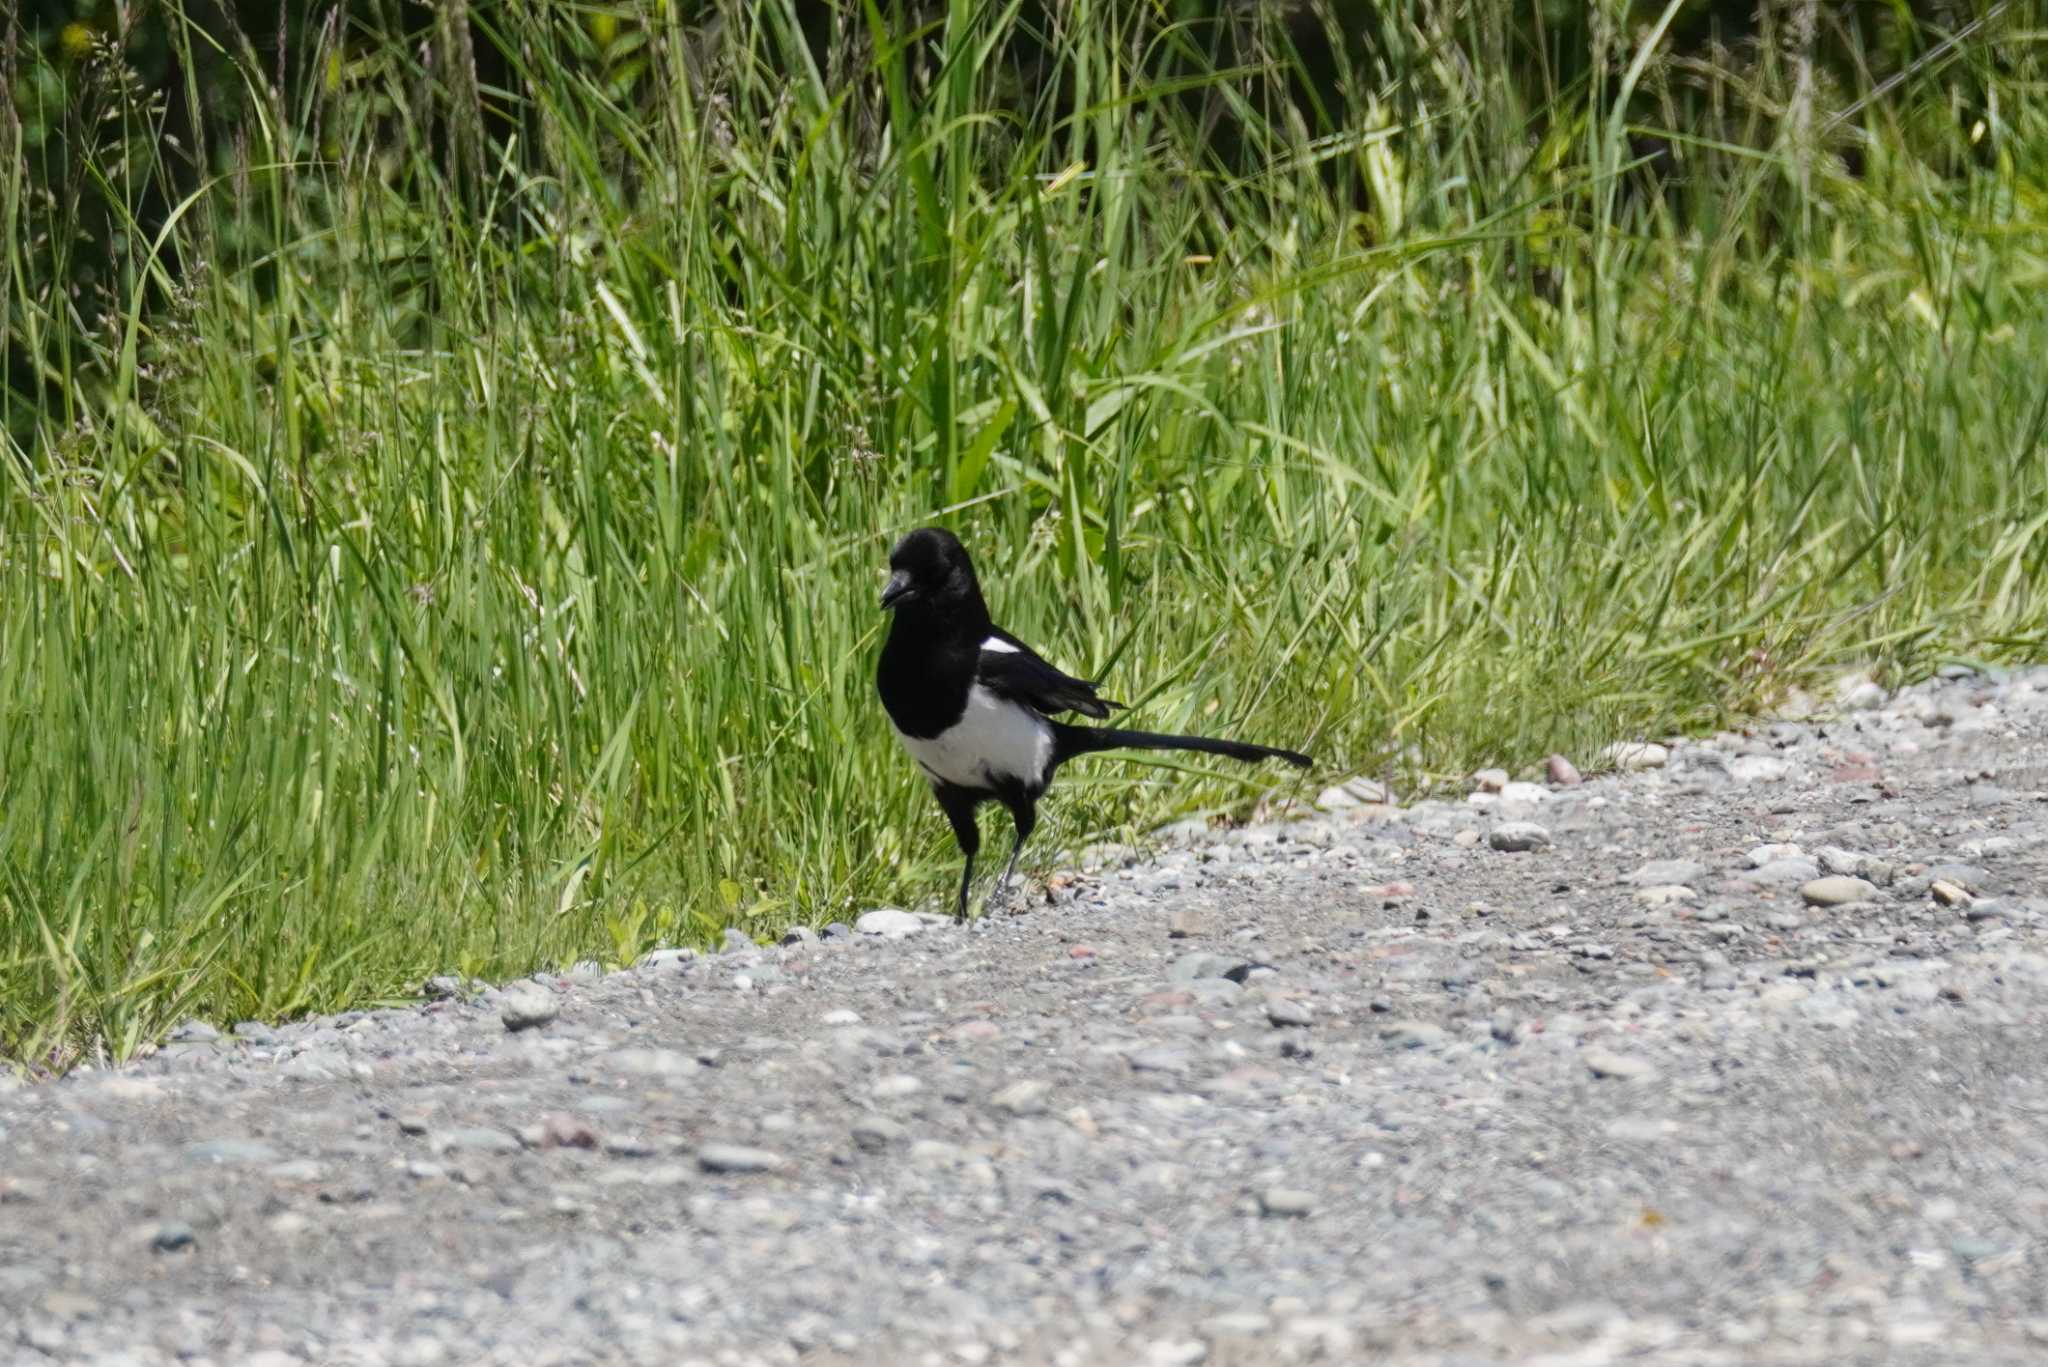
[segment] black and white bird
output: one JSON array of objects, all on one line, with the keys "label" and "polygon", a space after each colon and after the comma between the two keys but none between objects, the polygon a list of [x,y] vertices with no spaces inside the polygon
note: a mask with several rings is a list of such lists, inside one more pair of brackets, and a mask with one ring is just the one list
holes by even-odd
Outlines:
[{"label": "black and white bird", "polygon": [[1099,696],[1098,684],[1063,674],[1012,634],[994,626],[965,546],[945,529],[926,528],[909,532],[893,549],[881,606],[896,613],[878,665],[877,689],[899,740],[929,781],[965,858],[956,914],[964,921],[979,838],[975,811],[983,802],[998,801],[1011,813],[1017,834],[1001,884],[1012,878],[1019,853],[1036,824],[1036,806],[1061,764],[1078,755],[1116,749],[1179,750],[1218,754],[1245,761],[1277,758],[1306,768],[1312,761],[1301,753],[1245,742],[1066,724],[1052,718],[1067,711],[1102,719],[1121,704]]}]

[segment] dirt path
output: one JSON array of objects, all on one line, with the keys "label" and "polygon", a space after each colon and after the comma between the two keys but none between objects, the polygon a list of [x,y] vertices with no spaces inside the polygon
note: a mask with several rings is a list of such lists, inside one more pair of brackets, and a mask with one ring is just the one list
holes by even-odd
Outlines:
[{"label": "dirt path", "polygon": [[1665,766],[1561,789],[1520,784],[1476,802],[1370,807],[1205,839],[1066,884],[1053,901],[964,932],[897,913],[834,941],[647,964],[630,972],[179,1044],[122,1071],[0,1091],[0,1363],[296,1363],[1607,1363],[2043,1362],[2048,1351],[2048,671],[1917,688],[1877,710],[1673,748]]}]

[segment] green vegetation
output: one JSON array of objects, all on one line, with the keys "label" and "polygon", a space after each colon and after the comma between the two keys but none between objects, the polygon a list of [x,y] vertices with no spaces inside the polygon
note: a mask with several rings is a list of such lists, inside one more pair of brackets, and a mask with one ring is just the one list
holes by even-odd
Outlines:
[{"label": "green vegetation", "polygon": [[[2003,11],[1956,43],[1935,27],[1819,65],[1795,23],[1737,50],[1671,46],[1677,4],[1594,33],[1554,66],[1481,7],[1368,7],[1366,55],[1338,63],[1339,108],[1278,99],[1289,51],[1145,12],[952,3],[908,42],[875,11],[848,10],[821,65],[788,7],[734,6],[698,29],[661,3],[587,11],[531,1],[489,11],[517,92],[465,86],[418,40],[315,28],[294,60],[319,78],[274,88],[267,59],[170,15],[169,41],[226,88],[199,175],[166,164],[159,101],[110,48],[8,58],[17,117],[0,125],[6,494],[0,508],[0,1053],[46,1066],[132,1049],[184,1015],[265,1016],[390,999],[433,971],[504,974],[903,901],[935,904],[949,892],[950,836],[894,747],[871,690],[882,560],[894,534],[925,521],[955,526],[988,569],[1000,618],[1134,705],[1135,725],[1207,729],[1314,749],[1324,782],[1366,771],[1403,785],[1629,735],[1709,725],[1851,660],[1906,678],[1949,658],[2040,657],[2048,647],[2048,140],[2042,35]],[[1253,800],[1275,776],[1129,758],[1076,767],[1037,850]],[[1027,23],[1037,68],[1009,55]]]}]

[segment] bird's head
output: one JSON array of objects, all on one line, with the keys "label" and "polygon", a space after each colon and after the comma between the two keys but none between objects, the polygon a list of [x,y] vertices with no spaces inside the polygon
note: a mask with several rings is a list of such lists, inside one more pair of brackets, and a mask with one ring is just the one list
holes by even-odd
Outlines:
[{"label": "bird's head", "polygon": [[920,528],[905,535],[892,550],[889,561],[891,573],[880,600],[882,609],[898,609],[915,604],[921,611],[942,615],[981,604],[980,590],[969,555],[956,536],[940,528]]}]

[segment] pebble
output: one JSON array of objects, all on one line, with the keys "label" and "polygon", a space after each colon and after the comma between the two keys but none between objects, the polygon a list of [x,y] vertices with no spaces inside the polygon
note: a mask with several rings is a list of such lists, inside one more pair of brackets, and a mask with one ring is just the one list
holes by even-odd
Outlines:
[{"label": "pebble", "polygon": [[1170,982],[1185,983],[1205,979],[1224,979],[1241,978],[1251,967],[1249,961],[1230,955],[1198,950],[1181,954],[1168,969],[1167,978]]},{"label": "pebble", "polygon": [[1546,774],[1549,782],[1560,787],[1575,787],[1583,784],[1583,778],[1580,772],[1570,759],[1563,755],[1554,753],[1546,759]]},{"label": "pebble", "polygon": [[1886,690],[1866,675],[1850,675],[1841,680],[1837,687],[1836,701],[1844,710],[1853,712],[1870,711],[1884,707],[1891,697]]},{"label": "pebble", "polygon": [[850,1132],[856,1146],[868,1153],[879,1153],[902,1142],[907,1136],[903,1126],[885,1117],[871,1115],[862,1117],[854,1122]]},{"label": "pebble", "polygon": [[504,1130],[492,1127],[462,1127],[439,1133],[434,1137],[433,1146],[437,1151],[460,1150],[483,1153],[509,1153],[519,1151],[522,1146],[518,1138]]},{"label": "pebble", "polygon": [[1276,1027],[1304,1028],[1313,1025],[1314,1013],[1306,1003],[1289,998],[1280,998],[1267,1001],[1266,1014],[1269,1023]]},{"label": "pebble", "polygon": [[555,993],[536,983],[528,981],[514,984],[500,993],[500,1018],[507,1031],[518,1032],[543,1026],[557,1019],[561,1007]]},{"label": "pebble", "polygon": [[1047,1097],[1051,1090],[1049,1082],[1033,1079],[1025,1079],[1011,1084],[993,1094],[989,1099],[992,1106],[1016,1116],[1033,1116],[1045,1113],[1048,1108]]},{"label": "pebble", "polygon": [[671,1077],[696,1072],[701,1066],[697,1060],[679,1050],[659,1048],[631,1047],[618,1050],[602,1058],[600,1062],[610,1071],[629,1076],[642,1077]]},{"label": "pebble", "polygon": [[151,1247],[158,1252],[170,1252],[184,1249],[193,1245],[197,1238],[191,1224],[179,1221],[166,1221],[152,1227],[150,1239]]},{"label": "pebble", "polygon": [[1405,1049],[1422,1049],[1441,1043],[1446,1037],[1443,1028],[1427,1022],[1408,1020],[1394,1020],[1381,1025],[1378,1032],[1381,1039],[1395,1047]]},{"label": "pebble", "polygon": [[1691,886],[1705,877],[1707,869],[1697,860],[1677,858],[1651,861],[1640,866],[1627,877],[1626,881],[1639,887],[1680,885]]},{"label": "pebble", "polygon": [[1521,852],[1547,847],[1551,842],[1550,833],[1542,826],[1532,822],[1520,821],[1510,821],[1496,826],[1489,835],[1489,843],[1493,849],[1505,852]]},{"label": "pebble", "polygon": [[1728,775],[1736,782],[1746,784],[1780,782],[1788,776],[1791,767],[1788,762],[1775,756],[1761,755],[1742,755],[1729,760]]},{"label": "pebble", "polygon": [[1769,887],[1789,886],[1811,881],[1821,876],[1821,868],[1816,860],[1803,856],[1794,856],[1774,859],[1754,869],[1750,875],[1750,881]]},{"label": "pebble", "polygon": [[1800,886],[1800,894],[1807,903],[1817,906],[1836,906],[1870,899],[1876,894],[1877,888],[1865,879],[1841,875],[1832,875],[1807,881]]},{"label": "pebble", "polygon": [[912,912],[894,908],[881,908],[862,913],[856,920],[854,928],[857,933],[892,941],[904,939],[922,932],[927,924]]},{"label": "pebble", "polygon": [[1664,768],[1669,761],[1669,749],[1662,744],[1643,742],[1618,742],[1605,748],[1601,753],[1602,764],[1625,771],[1637,771]]},{"label": "pebble", "polygon": [[280,1157],[278,1150],[271,1144],[258,1140],[226,1138],[187,1144],[184,1153],[189,1162],[201,1165],[224,1165],[235,1166],[275,1163]]},{"label": "pebble", "polygon": [[786,1161],[782,1154],[762,1148],[722,1143],[706,1144],[697,1151],[697,1160],[700,1168],[709,1173],[742,1175],[778,1171],[786,1166]]},{"label": "pebble", "polygon": [[1660,1075],[1655,1065],[1639,1057],[1617,1053],[1596,1046],[1588,1048],[1581,1053],[1581,1060],[1596,1078],[1635,1082],[1654,1081]]},{"label": "pebble", "polygon": [[1867,854],[1833,846],[1825,846],[1815,850],[1815,856],[1821,868],[1828,874],[1866,878],[1870,877],[1873,868],[1880,862]]},{"label": "pebble", "polygon": [[1275,1186],[1261,1189],[1258,1199],[1261,1210],[1266,1216],[1286,1218],[1303,1218],[1309,1216],[1315,1208],[1315,1199],[1311,1193],[1299,1189]]}]

